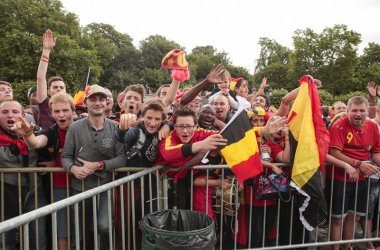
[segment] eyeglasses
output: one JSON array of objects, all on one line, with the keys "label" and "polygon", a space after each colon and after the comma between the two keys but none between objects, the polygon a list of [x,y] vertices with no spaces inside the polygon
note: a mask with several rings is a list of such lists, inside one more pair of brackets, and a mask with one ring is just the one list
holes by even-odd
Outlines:
[{"label": "eyeglasses", "polygon": [[194,129],[195,127],[195,125],[175,125],[176,128],[180,131],[184,131],[185,129],[189,131]]},{"label": "eyeglasses", "polygon": [[198,99],[194,99],[190,102],[199,103],[203,102],[202,101]]}]

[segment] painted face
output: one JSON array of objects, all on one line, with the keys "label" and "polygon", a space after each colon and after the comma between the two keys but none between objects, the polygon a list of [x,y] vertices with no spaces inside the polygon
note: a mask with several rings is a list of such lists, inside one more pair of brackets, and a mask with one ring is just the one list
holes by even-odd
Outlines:
[{"label": "painted face", "polygon": [[142,104],[142,98],[140,94],[134,91],[130,90],[127,93],[126,91],[125,97],[123,103],[123,111],[124,109],[126,113],[130,113],[135,114],[137,115],[141,108]]},{"label": "painted face", "polygon": [[212,106],[207,105],[209,106],[202,108],[201,109],[199,113],[198,123],[200,127],[206,129],[213,125],[215,121],[215,108]]},{"label": "painted face", "polygon": [[243,80],[241,84],[240,83],[240,87],[235,87],[235,91],[237,95],[243,97],[247,98],[249,92],[248,83],[246,80]]},{"label": "painted face", "polygon": [[363,104],[351,104],[351,105],[348,109],[348,117],[350,124],[354,126],[355,127],[360,127],[363,125],[366,118],[368,114],[367,107],[365,103],[361,103]]},{"label": "painted face", "polygon": [[261,127],[265,126],[265,120],[264,116],[260,116],[256,115],[255,116],[251,118],[251,123],[253,127]]},{"label": "painted face", "polygon": [[343,103],[339,102],[335,104],[334,107],[334,108],[332,112],[334,116],[340,113],[348,111],[347,110],[347,106]]},{"label": "painted face", "polygon": [[160,90],[160,95],[158,97],[159,100],[162,100],[167,94],[169,90],[169,87],[162,87],[161,92]]},{"label": "painted face", "polygon": [[51,111],[53,119],[55,120],[59,128],[63,130],[67,130],[69,126],[73,121],[75,112],[71,109],[71,107],[69,103],[62,102],[58,102],[56,103],[52,103],[51,106]]},{"label": "painted face", "polygon": [[216,97],[213,102],[212,104],[214,107],[216,111],[216,118],[224,122],[226,120],[228,112],[230,109],[230,107],[228,99],[223,95],[219,95],[221,96]]},{"label": "painted face", "polygon": [[196,127],[193,117],[189,116],[186,116],[182,117],[177,117],[176,119],[175,130],[181,142],[181,143],[185,144],[190,142],[194,134]]},{"label": "painted face", "polygon": [[143,117],[144,119],[144,125],[148,133],[152,134],[157,133],[163,121],[163,116],[161,111],[147,110]]},{"label": "painted face", "polygon": [[13,102],[5,102],[1,104],[0,105],[0,124],[1,128],[5,130],[5,131],[12,132],[12,128],[14,124],[18,121],[20,117],[24,117],[23,113],[22,112],[22,108],[20,104],[12,101]]},{"label": "painted face", "polygon": [[66,93],[66,89],[65,84],[63,81],[55,81],[51,83],[48,92],[49,95],[52,96],[58,93],[63,92],[61,93]]},{"label": "painted face", "polygon": [[261,96],[257,96],[255,100],[254,105],[255,107],[259,107],[259,106],[265,109],[266,107],[266,100],[265,98]]},{"label": "painted face", "polygon": [[88,115],[91,116],[97,117],[99,116],[103,116],[106,105],[106,97],[102,95],[95,95],[88,98],[86,98],[85,102],[87,109]]},{"label": "painted face", "polygon": [[9,100],[13,99],[13,92],[12,88],[6,85],[2,84],[0,84],[0,102],[2,101]]}]

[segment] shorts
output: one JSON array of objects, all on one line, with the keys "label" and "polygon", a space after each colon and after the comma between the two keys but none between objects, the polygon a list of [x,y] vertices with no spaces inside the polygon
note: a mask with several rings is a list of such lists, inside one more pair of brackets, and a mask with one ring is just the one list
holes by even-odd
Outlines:
[{"label": "shorts", "polygon": [[[356,212],[357,215],[361,216],[365,216],[367,212],[367,208],[368,188],[368,178],[358,182],[347,182],[336,180],[328,182],[327,191],[330,197],[332,194],[331,215],[334,218],[339,218],[343,217],[349,212]],[[331,187],[333,184],[333,190],[331,195]],[[356,197],[356,193],[359,194]]]},{"label": "shorts", "polygon": [[[57,211],[57,237],[60,238],[67,238],[68,236],[68,215],[67,208],[63,208],[63,209]],[[64,199],[67,198],[67,189],[64,187],[54,187],[54,202],[56,202]]]}]

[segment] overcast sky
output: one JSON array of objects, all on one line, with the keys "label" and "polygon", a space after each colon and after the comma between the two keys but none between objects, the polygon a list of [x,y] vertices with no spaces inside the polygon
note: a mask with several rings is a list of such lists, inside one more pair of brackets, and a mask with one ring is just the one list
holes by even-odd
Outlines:
[{"label": "overcast sky", "polygon": [[300,29],[310,28],[319,33],[326,27],[331,27],[335,24],[346,24],[351,29],[362,34],[362,42],[360,46],[360,52],[370,42],[380,43],[380,0],[287,0],[264,0],[260,1],[254,0],[186,0],[106,0],[61,0],[66,10],[75,13],[79,18],[81,26],[94,22],[111,24],[117,31],[129,34],[133,39],[136,46],[139,46],[139,42],[151,35],[159,34],[184,46],[188,54],[196,46],[212,45],[220,51],[226,51],[234,65],[242,66],[252,72],[260,49],[257,45],[260,37],[268,37],[292,49],[292,37],[295,30]]}]

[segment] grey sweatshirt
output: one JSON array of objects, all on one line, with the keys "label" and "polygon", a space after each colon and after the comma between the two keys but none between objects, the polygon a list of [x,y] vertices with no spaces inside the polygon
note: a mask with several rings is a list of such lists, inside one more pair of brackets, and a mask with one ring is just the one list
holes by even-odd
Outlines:
[{"label": "grey sweatshirt", "polygon": [[[117,168],[125,166],[127,159],[125,154],[124,145],[115,139],[114,134],[119,124],[107,118],[106,117],[103,129],[97,130],[91,127],[87,118],[84,118],[73,123],[69,128],[66,135],[66,139],[61,157],[61,164],[68,173],[70,168],[74,163],[77,158],[80,148],[85,145],[94,149],[111,158],[110,160],[104,160],[105,166],[104,171],[107,171],[103,178],[99,178],[99,184],[101,185],[110,181],[112,177],[110,171]],[[98,186],[98,177],[95,175],[89,175],[84,181],[85,190],[87,190]],[[72,180],[72,188],[79,191],[82,189],[81,181],[73,177]]]}]

